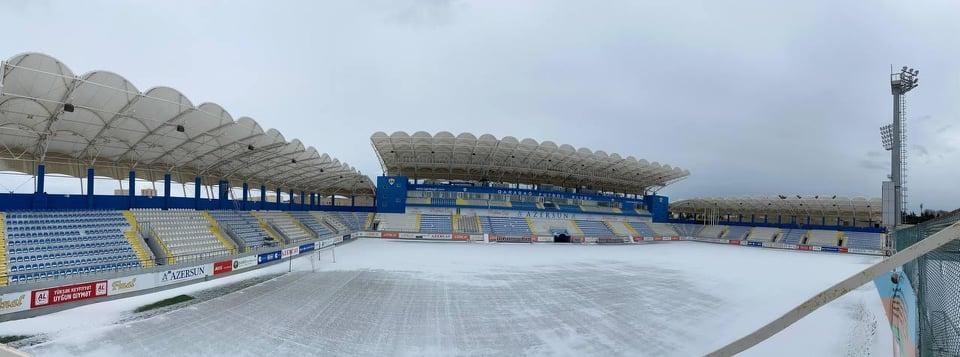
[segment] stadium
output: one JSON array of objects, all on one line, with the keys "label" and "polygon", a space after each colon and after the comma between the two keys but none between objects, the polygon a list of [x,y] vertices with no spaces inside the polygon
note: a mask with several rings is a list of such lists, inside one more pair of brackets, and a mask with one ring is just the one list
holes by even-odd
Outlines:
[{"label": "stadium", "polygon": [[[196,103],[174,87],[139,87],[120,74],[103,70],[78,72],[51,55],[33,52],[12,56],[0,63],[0,174],[33,186],[26,192],[0,192],[0,343],[0,355],[77,356],[180,355],[566,355],[575,356],[746,355],[957,355],[960,351],[956,286],[960,213],[915,225],[904,225],[904,95],[916,85],[917,70],[905,67],[890,74],[895,121],[881,129],[884,147],[892,152],[890,177],[882,183],[882,197],[859,197],[839,192],[780,192],[746,197],[708,196],[671,200],[670,191],[698,171],[670,157],[639,157],[643,152],[608,152],[518,129],[510,136],[466,132],[418,131],[415,123],[402,123],[409,132],[386,128],[369,134],[370,157],[381,166],[373,178],[339,159],[348,149],[327,144],[330,127],[283,133],[270,127],[275,121],[234,116],[218,103]],[[79,190],[51,190],[52,181]]]},{"label": "stadium", "polygon": [[[0,171],[30,176],[34,193],[0,193],[0,335],[24,335],[12,343],[9,352],[43,355],[256,355],[270,353],[340,355],[703,355],[749,334],[837,282],[901,250],[884,217],[885,202],[879,198],[847,197],[841,193],[796,193],[751,197],[706,197],[672,201],[662,192],[696,172],[646,158],[512,136],[414,132],[373,133],[369,139],[383,172],[375,179],[299,140],[288,140],[265,121],[233,116],[216,103],[196,104],[172,87],[140,89],[120,75],[103,70],[77,74],[54,57],[37,52],[12,56],[0,66]],[[894,339],[888,320],[890,270],[875,283],[859,284],[799,322],[746,351],[744,355],[765,355],[791,350],[806,356],[887,350]],[[202,295],[211,289],[220,291],[196,302],[146,315],[131,312],[134,308],[184,294]],[[47,193],[44,181],[51,177],[80,181],[80,192]],[[103,181],[120,185],[114,195],[94,194]]]}]

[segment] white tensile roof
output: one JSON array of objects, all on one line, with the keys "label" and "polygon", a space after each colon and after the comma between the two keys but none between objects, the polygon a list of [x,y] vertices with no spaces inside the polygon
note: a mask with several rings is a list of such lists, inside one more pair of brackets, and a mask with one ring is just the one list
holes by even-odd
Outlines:
[{"label": "white tensile roof", "polygon": [[434,135],[424,132],[417,132],[412,135],[400,131],[390,134],[379,132],[372,134],[371,141],[380,159],[384,171],[391,175],[402,175],[419,179],[439,179],[504,182],[532,184],[548,184],[565,187],[589,186],[596,190],[625,193],[644,193],[662,187],[689,175],[689,171],[629,156],[624,158],[619,155],[566,145],[558,145],[550,141],[538,142],[529,138],[521,140],[508,136],[499,139],[489,134],[478,136],[468,133],[463,133],[456,136],[448,132],[440,132]]},{"label": "white tensile roof", "polygon": [[[373,184],[355,169],[294,139],[289,141],[275,129],[264,130],[254,119],[246,117],[235,119],[220,105],[208,102],[196,105],[177,90],[167,87],[154,87],[142,92],[126,79],[109,71],[93,71],[77,76],[63,63],[45,54],[27,53],[12,57],[3,64],[0,101],[0,171],[34,172],[36,164],[43,162],[48,172],[83,177],[86,167],[94,167],[98,176],[125,178],[129,169],[136,169],[138,177],[159,181],[164,173],[171,172],[175,181],[192,182],[194,176],[200,175],[207,184],[226,178],[235,185],[242,181],[276,187],[328,194],[372,194]],[[74,106],[71,113],[67,104]]]},{"label": "white tensile roof", "polygon": [[854,217],[858,220],[881,222],[882,203],[880,198],[865,198],[859,197],[851,198],[832,195],[795,195],[791,196],[779,195],[767,197],[728,197],[696,198],[677,201],[670,204],[670,211],[674,213],[691,213],[727,215],[745,214],[770,215],[774,216],[779,215],[828,216]]}]

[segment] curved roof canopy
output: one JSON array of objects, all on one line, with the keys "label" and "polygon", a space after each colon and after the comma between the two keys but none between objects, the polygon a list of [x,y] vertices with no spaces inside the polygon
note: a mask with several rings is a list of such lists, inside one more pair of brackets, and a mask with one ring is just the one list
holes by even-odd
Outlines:
[{"label": "curved roof canopy", "polygon": [[488,134],[477,137],[467,132],[456,136],[448,132],[440,132],[434,135],[424,132],[417,132],[412,135],[402,132],[389,134],[378,132],[372,135],[371,141],[380,159],[384,172],[391,175],[402,175],[419,179],[439,179],[504,182],[531,184],[548,184],[565,187],[587,186],[601,191],[641,194],[653,189],[657,189],[689,175],[689,171],[654,162],[583,148],[578,149],[568,145],[558,145],[550,141],[538,142],[529,138],[521,140],[508,136],[499,139]]},{"label": "curved roof canopy", "polygon": [[710,215],[744,215],[785,216],[789,215],[819,217],[850,217],[860,221],[881,222],[882,204],[880,198],[873,198],[869,199],[860,197],[851,198],[832,195],[788,196],[781,195],[768,197],[733,197],[697,198],[678,201],[670,204],[670,211],[674,213],[705,214]]},{"label": "curved roof canopy", "polygon": [[142,92],[125,78],[111,72],[96,70],[77,76],[63,63],[45,54],[27,53],[12,57],[1,65],[0,110],[0,169],[32,173],[36,164],[44,162],[48,172],[82,177],[85,167],[95,167],[98,176],[125,178],[127,169],[135,169],[140,177],[156,180],[169,171],[175,180],[189,182],[199,175],[208,183],[223,179],[248,182],[325,194],[372,194],[373,184],[355,169],[294,139],[289,141],[275,129],[264,129],[253,119],[246,117],[235,119],[220,105],[208,102],[196,105],[177,90],[167,87],[154,87]]}]

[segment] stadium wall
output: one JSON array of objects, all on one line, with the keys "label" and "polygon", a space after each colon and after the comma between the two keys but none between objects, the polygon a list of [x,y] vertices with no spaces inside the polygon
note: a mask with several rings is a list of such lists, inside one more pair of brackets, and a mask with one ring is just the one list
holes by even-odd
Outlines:
[{"label": "stadium wall", "polygon": [[90,276],[85,276],[72,279],[61,279],[42,281],[37,283],[0,287],[0,322],[32,317],[69,309],[88,304],[135,296],[207,281],[262,268],[310,254],[315,251],[327,249],[351,239],[355,235],[346,236],[323,240],[317,240],[283,248],[272,248],[238,255],[225,259],[221,257],[192,261],[187,263]]}]

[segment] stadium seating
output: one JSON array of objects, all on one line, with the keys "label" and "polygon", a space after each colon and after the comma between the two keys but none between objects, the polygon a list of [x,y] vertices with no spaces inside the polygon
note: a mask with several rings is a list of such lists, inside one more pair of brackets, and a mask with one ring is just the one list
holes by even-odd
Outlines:
[{"label": "stadium seating", "polygon": [[432,202],[430,202],[431,205],[440,206],[454,206],[457,204],[456,199],[448,198],[431,198]]},{"label": "stadium seating", "polygon": [[461,216],[457,219],[456,230],[457,232],[466,233],[477,234],[482,233],[480,229],[480,220],[478,216]]},{"label": "stadium seating", "polygon": [[61,212],[9,212],[5,216],[9,284],[33,281],[39,279],[71,276],[112,270],[138,268],[142,266],[133,248],[124,236],[124,231],[129,230],[130,226],[119,211],[65,211]]},{"label": "stadium seating", "polygon": [[751,227],[747,226],[729,226],[726,230],[724,235],[722,237],[723,239],[734,240],[745,240],[747,235],[750,231]]},{"label": "stadium seating", "polygon": [[881,250],[883,246],[883,236],[879,233],[857,232],[843,232],[844,236],[844,246],[849,248],[864,249]]},{"label": "stadium seating", "polygon": [[528,236],[532,235],[528,222],[524,218],[491,216],[481,216],[481,225],[484,232],[491,234],[503,236]]},{"label": "stadium seating", "polygon": [[678,236],[679,235],[673,228],[671,224],[663,223],[657,223],[647,222],[646,224],[655,232],[655,236],[668,237]]},{"label": "stadium seating", "polygon": [[657,236],[656,232],[651,228],[644,222],[627,222],[628,226],[630,227],[640,235],[638,236],[647,237],[652,237]]},{"label": "stadium seating", "polygon": [[754,227],[750,232],[746,239],[751,241],[772,242],[776,236],[780,232],[780,228],[760,227]]},{"label": "stadium seating", "polygon": [[[174,262],[180,262],[205,258],[214,256],[230,254],[230,248],[222,239],[217,237],[212,229],[211,222],[201,215],[202,211],[190,210],[139,210],[132,210],[137,221],[146,236],[157,240],[157,242],[168,257],[172,256]],[[168,264],[172,263],[168,260]]]},{"label": "stadium seating", "polygon": [[719,238],[726,228],[726,225],[707,225],[697,233],[697,237],[710,238],[715,238],[713,239]]},{"label": "stadium seating", "polygon": [[428,197],[408,197],[406,200],[406,204],[409,205],[431,205],[432,203],[432,199]]},{"label": "stadium seating", "polygon": [[210,211],[210,213],[220,224],[224,231],[233,237],[246,249],[255,249],[261,247],[274,246],[280,243],[272,240],[260,226],[258,220],[247,211],[225,210]]},{"label": "stadium seating", "polygon": [[576,235],[581,235],[579,228],[571,220],[550,218],[537,218],[535,219],[531,219],[533,226],[531,230],[532,233],[538,235],[555,235],[559,234]]},{"label": "stadium seating", "polygon": [[420,218],[420,232],[425,233],[453,233],[452,223],[452,219],[450,215],[441,215],[423,214]]},{"label": "stadium seating", "polygon": [[420,228],[417,214],[404,214],[382,213],[377,215],[377,219],[379,220],[379,224],[376,230],[383,231],[410,232],[419,232]]},{"label": "stadium seating", "polygon": [[516,201],[512,201],[511,206],[516,209],[531,210],[539,210],[540,208],[536,202]]},{"label": "stadium seating", "polygon": [[566,212],[582,212],[579,205],[578,205],[557,204],[556,206],[559,211]]},{"label": "stadium seating", "polygon": [[313,235],[319,238],[331,237],[332,236],[337,234],[332,228],[317,220],[315,216],[309,212],[303,211],[293,211],[288,213],[303,225],[308,231],[312,231]]},{"label": "stadium seating", "polygon": [[348,227],[347,223],[340,219],[340,217],[329,212],[317,211],[309,211],[310,215],[312,215],[315,220],[330,228],[334,234],[348,234],[357,231]]},{"label": "stadium seating", "polygon": [[625,222],[621,221],[605,221],[605,223],[608,227],[614,234],[615,236],[624,237],[629,237],[637,235],[627,226]]},{"label": "stadium seating", "polygon": [[619,214],[622,212],[619,208],[603,206],[583,205],[579,205],[580,209],[584,212],[600,213],[611,214]]},{"label": "stadium seating", "polygon": [[800,229],[788,229],[781,233],[780,237],[778,238],[777,242],[788,244],[801,244],[804,237],[806,233],[806,230]]},{"label": "stadium seating", "polygon": [[286,212],[276,211],[260,211],[253,213],[258,217],[264,220],[271,228],[284,237],[289,244],[293,244],[317,238],[290,215]]},{"label": "stadium seating", "polygon": [[576,225],[577,225],[584,236],[593,237],[611,237],[615,234],[610,230],[608,226],[601,221],[575,220]]},{"label": "stadium seating", "polygon": [[705,226],[698,224],[673,224],[675,229],[681,236],[692,237],[697,236],[697,233]]},{"label": "stadium seating", "polygon": [[809,245],[822,246],[838,246],[839,236],[839,232],[830,230],[810,230],[808,233],[808,237],[805,244]]},{"label": "stadium seating", "polygon": [[327,213],[337,218],[349,228],[352,232],[361,231],[359,230],[369,229],[368,222],[373,222],[369,217],[373,213],[351,212],[346,212],[338,211]]}]

